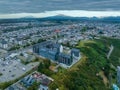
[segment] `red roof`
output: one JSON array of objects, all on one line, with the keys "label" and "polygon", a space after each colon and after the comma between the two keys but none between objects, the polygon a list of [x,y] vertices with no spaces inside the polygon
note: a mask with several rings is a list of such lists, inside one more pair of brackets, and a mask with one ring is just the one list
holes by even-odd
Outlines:
[{"label": "red roof", "polygon": [[55,30],[56,31],[53,31],[57,33],[61,31],[59,30]]}]

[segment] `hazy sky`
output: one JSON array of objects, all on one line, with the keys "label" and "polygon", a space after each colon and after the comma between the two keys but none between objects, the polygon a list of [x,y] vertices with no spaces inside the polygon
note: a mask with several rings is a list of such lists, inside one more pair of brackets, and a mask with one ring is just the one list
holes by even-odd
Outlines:
[{"label": "hazy sky", "polygon": [[107,11],[105,10],[109,11],[113,10],[117,11],[118,9],[120,12],[120,0],[0,0],[0,12],[1,14],[10,13],[39,13],[45,11],[63,10],[83,10],[98,11]]},{"label": "hazy sky", "polygon": [[62,14],[70,16],[86,16],[91,17],[96,16],[100,17],[105,16],[120,16],[120,0],[0,0],[0,18],[16,18],[28,16],[41,17],[53,16],[55,15]]}]

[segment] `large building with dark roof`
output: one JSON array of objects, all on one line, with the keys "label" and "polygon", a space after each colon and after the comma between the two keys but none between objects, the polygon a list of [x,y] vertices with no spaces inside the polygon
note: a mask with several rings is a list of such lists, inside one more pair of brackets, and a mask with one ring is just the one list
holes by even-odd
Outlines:
[{"label": "large building with dark roof", "polygon": [[58,56],[58,62],[61,63],[68,65],[71,65],[73,61],[72,57],[73,56],[69,55],[63,53],[60,53]]},{"label": "large building with dark roof", "polygon": [[51,60],[55,61],[59,63],[65,64],[69,66],[72,64],[74,59],[79,59],[80,57],[80,50],[78,49],[71,49],[69,53],[64,53],[63,50],[64,50],[62,45],[57,43],[50,42],[48,41],[49,42],[44,42],[40,44],[33,46],[33,52],[36,53],[41,56]]}]

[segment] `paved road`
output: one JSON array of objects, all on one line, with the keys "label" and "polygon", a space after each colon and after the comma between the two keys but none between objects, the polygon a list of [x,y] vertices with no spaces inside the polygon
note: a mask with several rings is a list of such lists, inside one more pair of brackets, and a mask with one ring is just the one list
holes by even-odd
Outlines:
[{"label": "paved road", "polygon": [[114,47],[115,46],[111,45],[110,50],[107,56],[107,59],[109,59],[114,49]]}]

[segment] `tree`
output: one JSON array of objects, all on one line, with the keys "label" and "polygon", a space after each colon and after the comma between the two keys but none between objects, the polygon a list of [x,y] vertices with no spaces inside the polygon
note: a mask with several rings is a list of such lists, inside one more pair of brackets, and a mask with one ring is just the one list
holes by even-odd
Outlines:
[{"label": "tree", "polygon": [[54,82],[52,82],[49,87],[50,89],[51,90],[56,90],[58,87],[56,83]]},{"label": "tree", "polygon": [[37,90],[39,85],[41,84],[39,83],[38,83],[35,81],[32,86],[31,86],[26,90]]},{"label": "tree", "polygon": [[41,62],[38,67],[38,71],[41,72],[42,72],[42,71],[44,68],[45,67],[43,63]]},{"label": "tree", "polygon": [[51,64],[51,61],[47,59],[45,60],[44,61],[45,68],[49,68]]}]

